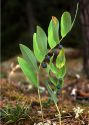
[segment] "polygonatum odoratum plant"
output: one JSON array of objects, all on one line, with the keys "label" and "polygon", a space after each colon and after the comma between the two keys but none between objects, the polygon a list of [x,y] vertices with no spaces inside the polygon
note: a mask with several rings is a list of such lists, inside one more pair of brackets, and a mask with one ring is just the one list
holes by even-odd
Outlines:
[{"label": "polygonatum odoratum plant", "polygon": [[[51,97],[51,100],[53,100],[60,115],[60,113],[57,104],[58,101],[57,94],[63,86],[64,82],[64,78],[66,71],[66,60],[65,55],[64,48],[61,43],[62,43],[63,38],[70,32],[74,24],[76,17],[78,8],[78,4],[77,6],[76,13],[74,18],[72,22],[71,15],[68,11],[67,13],[67,11],[62,14],[60,21],[60,24],[59,21],[55,16],[52,16],[52,18],[49,24],[48,29],[48,34],[47,36],[43,29],[39,26],[36,27],[36,31],[33,35],[33,51],[28,48],[27,46],[20,44],[20,49],[23,57],[18,57],[18,61],[21,68],[24,73],[31,83],[38,89],[38,93],[40,102],[41,109],[42,111],[42,104],[41,104],[39,88],[40,87],[39,78],[39,73],[42,67],[43,68],[44,68],[49,77],[49,80],[45,80],[45,84],[48,91]],[[60,36],[59,37],[59,32],[62,35]],[[58,51],[56,52],[55,50],[57,49]],[[38,63],[36,62],[39,62],[39,65],[37,65]],[[50,53],[50,52],[52,52],[51,56]],[[62,119],[60,118],[59,118],[60,120]],[[48,47],[49,44],[49,49]],[[55,62],[54,60],[55,57]],[[42,118],[43,120],[43,115]],[[61,125],[61,122],[60,123]]]}]

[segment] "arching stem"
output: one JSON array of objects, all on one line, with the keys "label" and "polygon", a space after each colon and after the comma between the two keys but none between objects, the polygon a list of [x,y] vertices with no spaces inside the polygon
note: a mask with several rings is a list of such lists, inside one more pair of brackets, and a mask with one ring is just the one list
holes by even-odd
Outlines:
[{"label": "arching stem", "polygon": [[41,110],[42,118],[43,125],[44,125],[44,120],[43,113],[42,102],[41,101],[40,90],[38,86],[38,93],[40,105]]},{"label": "arching stem", "polygon": [[61,114],[59,109],[57,103],[55,103],[56,108],[58,112],[59,124],[60,125],[61,125]]}]

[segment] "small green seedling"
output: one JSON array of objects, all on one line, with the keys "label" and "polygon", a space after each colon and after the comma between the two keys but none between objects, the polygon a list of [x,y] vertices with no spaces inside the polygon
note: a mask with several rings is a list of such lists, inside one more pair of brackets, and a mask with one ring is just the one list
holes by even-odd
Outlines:
[{"label": "small green seedling", "polygon": [[18,104],[16,106],[12,106],[10,105],[6,106],[1,109],[0,110],[0,120],[2,120],[6,123],[4,124],[15,124],[22,120],[26,119],[30,117],[29,115],[31,110],[30,109],[29,107],[25,105],[26,106]]},{"label": "small green seedling", "polygon": [[[66,68],[65,64],[66,62],[64,49],[62,45],[60,43],[65,36],[70,32],[74,24],[78,9],[78,4],[77,6],[76,13],[73,22],[72,22],[70,13],[68,12],[64,12],[61,18],[60,25],[61,29],[60,30],[61,35],[59,38],[59,22],[57,18],[53,16],[48,27],[48,38],[47,36],[43,29],[39,26],[37,26],[36,34],[35,32],[33,35],[33,52],[27,47],[24,45],[20,44],[20,47],[23,57],[24,58],[18,57],[18,61],[20,66],[22,70],[26,76],[35,87],[37,87],[38,91],[39,101],[40,101],[41,111],[42,111],[42,106],[40,97],[39,86],[40,86],[39,79],[39,73],[42,66],[43,69],[44,67],[47,72],[49,76],[49,81],[46,81],[46,86],[49,93],[51,97],[51,98],[54,102],[56,107],[59,114],[59,118],[60,124],[61,125],[61,115],[59,109],[57,105],[58,100],[57,95],[58,91],[63,87],[64,81],[64,77],[66,72]],[[57,46],[58,44],[59,51],[57,56],[56,59],[55,63],[53,63],[54,55],[55,57],[55,52],[53,51]],[[52,50],[53,52],[52,56],[49,56],[49,54]],[[49,83],[50,81],[53,85],[53,89],[52,87]],[[43,113],[43,111],[42,113],[42,118],[44,124]],[[49,44],[50,49],[47,48],[47,44]],[[38,67],[37,62],[37,60],[40,64]]]}]

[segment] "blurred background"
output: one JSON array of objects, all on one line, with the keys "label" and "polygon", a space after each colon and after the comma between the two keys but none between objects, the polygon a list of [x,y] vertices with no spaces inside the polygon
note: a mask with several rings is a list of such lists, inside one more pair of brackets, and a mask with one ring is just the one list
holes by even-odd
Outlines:
[{"label": "blurred background", "polygon": [[[87,65],[88,70],[89,68],[89,63],[86,63],[89,58],[89,50],[84,50],[84,46],[88,48],[89,47],[89,43],[89,39],[84,39],[84,36],[86,37],[86,35],[89,30],[84,27],[84,24],[87,25],[86,22],[89,22],[89,13],[85,12],[84,13],[84,8],[88,10],[89,7],[83,7],[85,6],[89,6],[89,4],[88,0],[72,0],[74,1],[70,0],[66,1],[67,0],[2,0],[1,3],[1,33],[2,49],[1,53],[2,57],[2,61],[6,60],[10,58],[19,54],[20,52],[19,47],[19,43],[21,43],[29,46],[30,49],[32,49],[32,40],[33,34],[36,30],[36,26],[39,25],[44,29],[47,34],[47,29],[52,16],[56,16],[60,21],[61,16],[64,11],[68,11],[70,12],[72,16],[72,21],[73,19],[75,14],[77,3],[77,2],[81,2],[79,4],[79,8],[78,13],[74,26],[72,30],[63,41],[62,44],[66,47],[78,48],[79,49],[83,52],[81,53],[86,53],[82,56],[84,56],[84,65]],[[86,16],[87,20],[87,21],[84,20]],[[87,36],[88,37],[89,37],[89,33]],[[89,29],[89,24],[88,27]],[[88,44],[84,44],[87,43],[88,43]]]},{"label": "blurred background", "polygon": [[[15,0],[3,0],[2,3],[2,27],[1,25],[2,31],[2,36],[1,34],[2,40],[2,60],[4,60],[19,53],[19,43],[21,43],[28,44],[31,49],[32,47],[32,37],[34,32],[35,32],[37,24],[38,25],[40,25],[45,31],[47,34],[47,29],[52,16],[56,16],[60,21],[60,18],[63,12],[67,10],[68,11],[72,14],[72,18],[73,20],[76,9],[76,5],[77,3],[76,1],[72,1],[70,0],[66,2],[66,0],[48,0]],[[72,30],[71,34],[69,34],[67,39],[65,40],[64,40],[63,44],[66,46],[76,47],[81,46],[82,42],[83,42],[81,38],[81,25],[80,20],[78,15],[76,21],[76,22]]]}]

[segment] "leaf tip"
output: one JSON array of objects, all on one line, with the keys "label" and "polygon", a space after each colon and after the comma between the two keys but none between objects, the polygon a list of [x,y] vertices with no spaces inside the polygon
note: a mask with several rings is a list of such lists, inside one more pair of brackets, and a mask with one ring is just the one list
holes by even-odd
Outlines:
[{"label": "leaf tip", "polygon": [[54,23],[55,25],[57,22],[57,18],[54,16],[52,16],[52,20]]}]

